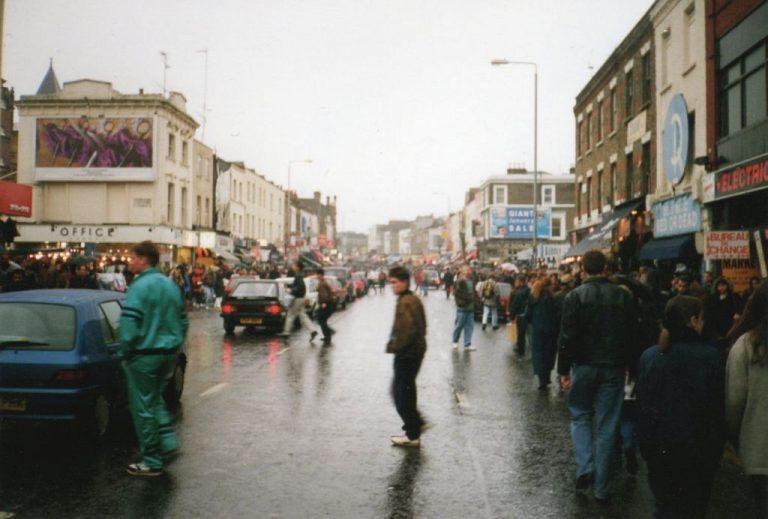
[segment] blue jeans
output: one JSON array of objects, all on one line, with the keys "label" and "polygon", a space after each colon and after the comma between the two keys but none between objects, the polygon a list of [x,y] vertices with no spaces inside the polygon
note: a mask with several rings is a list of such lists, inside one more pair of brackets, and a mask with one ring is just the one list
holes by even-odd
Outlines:
[{"label": "blue jeans", "polygon": [[[594,495],[598,498],[606,498],[610,492],[610,473],[615,456],[616,435],[618,430],[624,394],[624,370],[618,367],[591,365],[574,365],[572,369],[572,384],[568,401],[571,418],[571,431],[578,476],[589,474],[594,474]],[[593,419],[596,427],[593,457]]]},{"label": "blue jeans", "polygon": [[483,311],[482,322],[483,325],[487,325],[489,314],[492,320],[492,325],[495,329],[498,325],[498,311],[497,306],[484,305]]},{"label": "blue jeans", "polygon": [[466,347],[470,346],[472,337],[474,320],[474,310],[467,310],[457,309],[457,311],[453,333],[453,342],[458,343],[462,330],[464,333],[464,346]]}]

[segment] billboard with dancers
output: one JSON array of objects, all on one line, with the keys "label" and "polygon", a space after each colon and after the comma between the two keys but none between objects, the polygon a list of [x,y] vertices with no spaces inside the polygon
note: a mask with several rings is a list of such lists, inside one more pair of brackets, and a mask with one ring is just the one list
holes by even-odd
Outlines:
[{"label": "billboard with dancers", "polygon": [[60,118],[39,118],[36,122],[36,176],[38,181],[70,181],[74,180],[95,181],[152,181],[155,177],[153,166],[153,143],[154,127],[152,118],[64,117]]}]

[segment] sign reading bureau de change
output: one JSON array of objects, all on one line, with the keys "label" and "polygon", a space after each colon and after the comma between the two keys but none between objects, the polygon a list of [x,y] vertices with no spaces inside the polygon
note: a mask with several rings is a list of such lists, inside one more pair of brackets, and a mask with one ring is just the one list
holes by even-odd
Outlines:
[{"label": "sign reading bureau de change", "polygon": [[653,204],[652,208],[653,216],[654,237],[658,238],[693,233],[701,230],[701,210],[699,205],[695,202],[690,194],[686,194],[681,196],[676,197]]},{"label": "sign reading bureau de change", "polygon": [[750,259],[749,236],[748,231],[713,231],[706,233],[706,251],[705,255],[707,259],[717,260],[746,259]]}]

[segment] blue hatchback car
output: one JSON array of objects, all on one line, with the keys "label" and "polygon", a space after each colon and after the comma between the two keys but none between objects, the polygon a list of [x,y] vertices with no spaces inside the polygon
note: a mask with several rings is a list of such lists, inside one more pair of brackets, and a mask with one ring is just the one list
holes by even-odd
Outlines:
[{"label": "blue hatchback car", "polygon": [[[121,293],[99,290],[53,289],[14,292],[0,295],[0,420],[76,421],[88,435],[98,438],[106,433],[114,411],[126,404],[125,379],[120,365],[118,329],[123,297]],[[165,398],[169,405],[177,404],[183,392],[186,356],[182,348],[166,389]]]}]

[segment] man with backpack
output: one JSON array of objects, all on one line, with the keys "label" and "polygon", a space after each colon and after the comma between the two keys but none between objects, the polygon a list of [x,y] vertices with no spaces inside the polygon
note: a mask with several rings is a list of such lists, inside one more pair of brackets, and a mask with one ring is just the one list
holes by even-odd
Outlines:
[{"label": "man with backpack", "polygon": [[482,329],[485,332],[488,320],[490,314],[492,327],[494,331],[498,329],[498,302],[500,294],[500,290],[496,281],[493,275],[489,275],[487,279],[480,284],[478,292],[483,304]]}]

